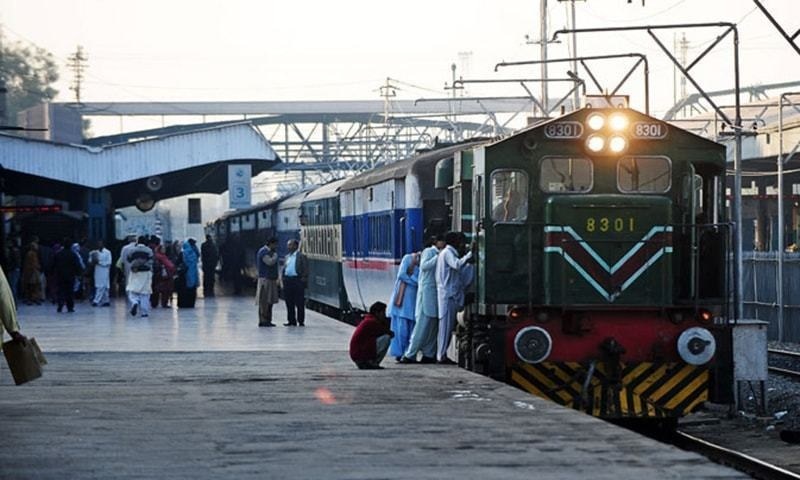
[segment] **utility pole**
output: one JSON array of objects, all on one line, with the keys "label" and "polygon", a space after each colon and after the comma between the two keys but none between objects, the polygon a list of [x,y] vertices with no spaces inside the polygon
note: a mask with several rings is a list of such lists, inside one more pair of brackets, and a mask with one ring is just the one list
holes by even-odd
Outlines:
[{"label": "utility pole", "polygon": [[[391,83],[391,77],[386,77],[386,83],[379,88],[380,95],[384,100],[384,105],[383,120],[385,131],[383,142],[384,151],[388,153],[389,122],[390,99],[397,96],[397,87]],[[371,167],[374,167],[374,157],[370,159],[372,164]],[[387,159],[388,161],[388,154]]]},{"label": "utility pole", "polygon": [[448,109],[450,114],[447,119],[451,122],[449,141],[454,142],[460,138],[460,132],[457,132],[455,125],[457,118],[455,111],[455,102],[457,98],[459,89],[463,92],[463,85],[459,86],[456,85],[456,75],[457,65],[454,63],[451,64],[451,85],[445,82],[444,91],[451,90],[452,100],[448,102]]},{"label": "utility pole", "polygon": [[[679,44],[680,50],[680,61],[682,66],[685,68],[688,60],[688,51],[689,43],[686,38],[685,32],[683,32],[681,40]],[[686,98],[687,94],[687,81],[685,76],[681,75],[680,80],[680,99]],[[684,117],[688,114],[684,109]]]},{"label": "utility pole", "polygon": [[547,0],[540,0],[540,56],[542,61],[541,68],[541,76],[543,80],[541,84],[541,88],[542,104],[545,109],[544,116],[547,116],[547,110],[549,110],[548,93],[548,86],[547,47],[548,40],[547,23]]},{"label": "utility pole", "polygon": [[83,47],[79,45],[74,53],[68,57],[68,62],[67,66],[73,71],[73,82],[69,89],[75,92],[76,103],[81,104],[81,89],[85,70],[89,65],[85,63],[88,59],[85,55]]},{"label": "utility pole", "polygon": [[[685,99],[687,94],[686,76],[677,74],[679,70],[677,65],[673,64],[673,106],[681,100]],[[682,67],[686,66],[688,59],[688,51],[689,43],[686,38],[685,32],[682,32],[682,36],[681,41],[677,40],[677,33],[673,33],[673,52]],[[682,113],[685,117],[687,113],[684,108]]]},{"label": "utility pole", "polygon": [[[578,63],[576,58],[578,57],[577,48],[577,35],[574,31],[571,36],[571,40],[570,44],[571,50],[570,55],[573,59],[571,68],[574,73],[578,74]],[[587,0],[557,0],[561,2],[569,1],[570,3],[571,30],[577,30],[576,21],[576,12],[575,1],[585,1]],[[576,89],[573,95],[573,110],[577,110],[579,108],[580,98],[579,91]]]},{"label": "utility pole", "polygon": [[540,40],[531,40],[529,36],[525,34],[526,44],[538,44],[540,47],[540,59],[542,62],[540,66],[541,72],[541,103],[545,110],[541,114],[546,117],[549,109],[548,95],[548,86],[547,45],[550,43],[559,43],[548,40],[547,33],[548,28],[547,23],[547,0],[540,0]]}]

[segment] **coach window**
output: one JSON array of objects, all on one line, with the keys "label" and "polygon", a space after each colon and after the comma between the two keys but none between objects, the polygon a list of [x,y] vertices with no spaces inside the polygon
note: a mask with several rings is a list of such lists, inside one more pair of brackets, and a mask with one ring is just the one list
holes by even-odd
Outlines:
[{"label": "coach window", "polygon": [[528,176],[526,172],[519,170],[500,170],[492,173],[491,180],[492,204],[492,220],[495,222],[507,222],[514,223],[526,221],[528,210]]},{"label": "coach window", "polygon": [[623,193],[664,193],[670,190],[672,173],[670,160],[665,157],[626,157],[619,161],[617,169],[617,182],[619,191]]},{"label": "coach window", "polygon": [[565,192],[587,192],[591,190],[593,183],[593,165],[589,159],[583,158],[559,157],[547,157],[542,160],[540,170],[540,187],[542,191],[550,193]]}]

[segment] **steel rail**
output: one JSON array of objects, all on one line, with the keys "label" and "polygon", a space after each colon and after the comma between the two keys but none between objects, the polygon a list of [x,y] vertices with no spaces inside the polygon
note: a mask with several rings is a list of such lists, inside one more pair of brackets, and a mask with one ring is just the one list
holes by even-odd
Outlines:
[{"label": "steel rail", "polygon": [[768,366],[768,370],[783,376],[792,378],[800,381],[800,371],[791,370],[785,369],[778,367]]},{"label": "steel rail", "polygon": [[[768,370],[782,376],[792,378],[796,380],[800,380],[800,371],[788,368],[784,365],[780,366],[776,366],[768,365]],[[796,362],[800,362],[800,352],[791,351],[776,349],[768,349],[768,354],[778,357],[790,358]],[[797,365],[793,365],[794,368],[797,368]]]},{"label": "steel rail", "polygon": [[672,444],[682,449],[694,452],[707,457],[713,461],[733,468],[748,474],[758,479],[767,480],[800,480],[800,474],[793,472],[742,453],[709,442],[677,430],[672,437]]},{"label": "steel rail", "polygon": [[796,358],[796,359],[800,360],[800,352],[791,351],[778,349],[768,349],[768,353]]}]

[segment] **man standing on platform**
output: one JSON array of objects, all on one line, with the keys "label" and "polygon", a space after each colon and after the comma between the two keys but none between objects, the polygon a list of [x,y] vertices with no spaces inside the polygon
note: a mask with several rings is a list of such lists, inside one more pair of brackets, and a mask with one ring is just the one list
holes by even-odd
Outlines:
[{"label": "man standing on platform", "polygon": [[370,306],[369,311],[356,328],[351,338],[349,349],[350,356],[359,369],[383,369],[380,364],[388,350],[391,339],[394,335],[389,328],[389,323],[386,317],[386,304],[379,301]]},{"label": "man standing on platform", "polygon": [[130,312],[132,316],[136,316],[137,312],[141,312],[141,317],[148,317],[150,308],[150,295],[152,294],[153,252],[146,244],[148,239],[143,236],[138,238],[138,243],[133,247],[128,250],[127,261],[130,266],[130,272],[127,279],[126,290],[131,307]]},{"label": "man standing on platform", "polygon": [[81,259],[77,252],[71,248],[71,241],[68,239],[64,239],[64,247],[55,256],[55,265],[54,263],[55,276],[58,288],[57,301],[57,312],[61,313],[65,304],[69,313],[74,313],[74,298],[76,278],[83,273],[84,268],[81,264]]},{"label": "man standing on platform", "polygon": [[287,254],[281,277],[287,309],[287,322],[284,326],[304,326],[304,291],[307,285],[309,270],[307,257],[298,250],[299,244],[297,240],[292,239],[287,242],[287,246],[289,253]]},{"label": "man standing on platform", "polygon": [[104,247],[103,240],[97,241],[97,248],[90,257],[94,265],[94,274],[95,295],[92,302],[92,306],[110,306],[109,294],[110,284],[110,269],[112,262],[112,256],[110,251]]},{"label": "man standing on platform", "polygon": [[130,271],[130,265],[127,259],[131,249],[135,247],[137,239],[135,235],[127,235],[127,243],[121,248],[120,255],[116,265],[117,269],[118,269],[119,287],[118,291],[120,295],[126,294],[126,284]]},{"label": "man standing on platform", "polygon": [[458,248],[461,243],[461,237],[458,232],[451,232],[446,233],[445,240],[447,247],[438,255],[436,271],[437,295],[439,319],[439,327],[437,347],[437,359],[440,364],[451,364],[455,363],[446,356],[456,321],[456,316],[459,306],[459,300],[462,294],[463,284],[461,277],[461,268],[472,256],[472,250],[459,259],[458,254]]},{"label": "man standing on platform", "polygon": [[271,238],[267,240],[266,245],[261,247],[256,254],[256,263],[258,270],[258,280],[256,298],[256,302],[258,306],[259,320],[259,327],[273,327],[272,316],[273,305],[278,303],[278,257],[277,248],[278,242],[276,238]]},{"label": "man standing on platform", "polygon": [[206,235],[206,240],[201,246],[201,258],[203,274],[203,291],[204,297],[211,297],[215,296],[214,291],[216,268],[219,258],[219,252],[210,235]]}]

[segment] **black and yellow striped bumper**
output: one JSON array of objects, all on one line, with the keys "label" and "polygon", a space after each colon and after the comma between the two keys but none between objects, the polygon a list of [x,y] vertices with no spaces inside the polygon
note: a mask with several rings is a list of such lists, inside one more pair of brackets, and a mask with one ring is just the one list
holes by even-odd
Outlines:
[{"label": "black and yellow striped bumper", "polygon": [[682,363],[643,363],[619,364],[617,379],[609,378],[607,365],[597,363],[585,393],[586,377],[590,369],[588,364],[568,362],[561,363],[549,362],[530,364],[519,362],[511,367],[511,383],[538,396],[548,399],[568,407],[584,411],[594,416],[605,418],[655,418],[680,417],[690,413],[708,398],[709,370],[705,367],[698,367]]}]

